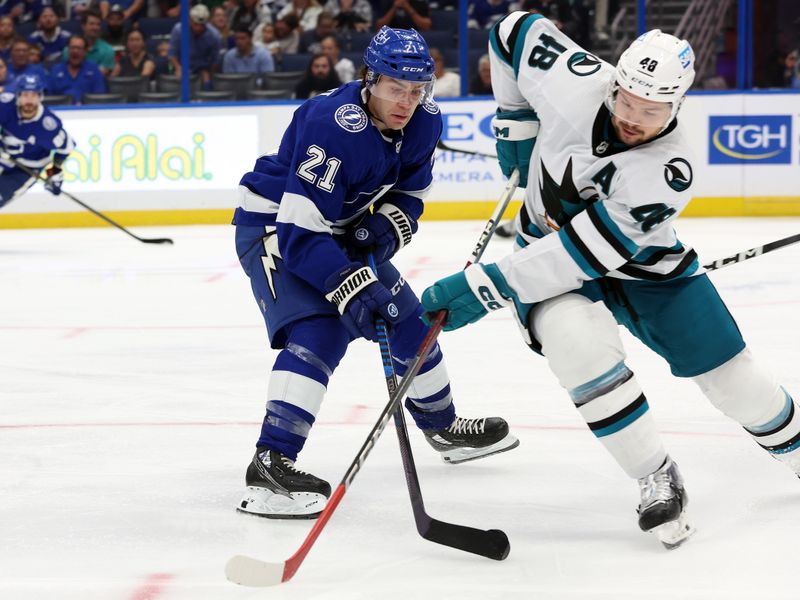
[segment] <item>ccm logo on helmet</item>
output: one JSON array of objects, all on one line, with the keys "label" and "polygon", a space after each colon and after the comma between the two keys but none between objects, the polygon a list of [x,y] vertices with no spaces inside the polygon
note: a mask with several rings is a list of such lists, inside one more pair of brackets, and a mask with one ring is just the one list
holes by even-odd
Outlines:
[{"label": "ccm logo on helmet", "polygon": [[424,69],[420,67],[416,67],[404,66],[401,69],[401,71],[416,72],[422,72]]}]

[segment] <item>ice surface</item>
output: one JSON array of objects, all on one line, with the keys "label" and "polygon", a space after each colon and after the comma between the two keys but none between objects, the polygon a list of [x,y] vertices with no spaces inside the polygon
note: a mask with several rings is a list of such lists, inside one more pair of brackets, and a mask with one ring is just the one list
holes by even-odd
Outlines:
[{"label": "ice surface", "polygon": [[[641,379],[668,449],[681,467],[691,499],[689,513],[698,532],[686,545],[670,553],[636,526],[637,488],[602,450],[541,360],[524,346],[508,313],[502,312],[441,339],[461,416],[503,415],[522,442],[518,450],[455,467],[441,463],[415,429],[411,433],[426,505],[432,517],[474,526],[505,529],[513,545],[509,559],[498,563],[424,541],[415,531],[394,432],[390,424],[295,578],[279,588],[256,590],[237,587],[224,579],[223,564],[235,553],[281,562],[297,550],[311,523],[271,521],[234,512],[261,420],[269,370],[275,353],[268,348],[260,316],[234,252],[232,226],[145,228],[140,235],[174,237],[175,247],[144,245],[112,229],[0,230],[0,599],[9,600],[403,599],[423,597],[462,599],[798,599],[796,547],[800,533],[800,481],[755,446],[739,427],[719,414],[689,381],[673,379],[664,363],[626,333],[629,364]],[[777,373],[791,394],[800,394],[797,344],[800,302],[800,246],[784,249],[712,275],[757,357]],[[332,381],[316,425],[297,466],[338,483],[387,400],[378,348],[361,341],[354,343]],[[462,268],[483,223],[426,223],[396,261],[417,292],[438,277]],[[797,232],[798,219],[706,219],[678,221],[679,234],[707,261]],[[485,260],[497,259],[510,249],[509,241],[491,242]]]}]

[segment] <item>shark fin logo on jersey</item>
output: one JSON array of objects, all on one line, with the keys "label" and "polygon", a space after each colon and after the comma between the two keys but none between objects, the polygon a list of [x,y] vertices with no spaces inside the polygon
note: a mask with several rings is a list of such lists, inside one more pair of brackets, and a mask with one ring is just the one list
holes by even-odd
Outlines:
[{"label": "shark fin logo on jersey", "polygon": [[53,117],[49,116],[45,116],[42,121],[42,125],[44,129],[50,131],[54,131],[58,126],[56,121]]},{"label": "shark fin logo on jersey", "polygon": [[349,132],[356,133],[365,129],[368,124],[368,118],[364,110],[360,107],[354,104],[346,104],[339,107],[335,114],[335,119],[338,125],[343,129]]},{"label": "shark fin logo on jersey", "polygon": [[579,51],[581,52],[576,52],[570,56],[567,62],[568,69],[574,74],[578,76],[588,76],[598,72],[602,67],[600,59],[593,55],[585,52]]},{"label": "shark fin logo on jersey", "polygon": [[670,188],[678,192],[682,192],[689,188],[693,179],[693,173],[689,162],[681,158],[674,158],[664,165],[664,178]]},{"label": "shark fin logo on jersey", "polygon": [[427,112],[434,115],[439,113],[440,109],[437,103],[431,99],[428,99],[423,105],[422,103],[422,108]]},{"label": "shark fin logo on jersey", "polygon": [[540,196],[546,212],[543,216],[552,230],[557,231],[577,214],[582,211],[590,204],[599,199],[599,195],[594,187],[583,188],[584,196],[578,190],[573,178],[573,169],[572,158],[569,158],[560,182],[555,181],[546,168],[543,161],[540,161],[541,182],[540,187]]}]

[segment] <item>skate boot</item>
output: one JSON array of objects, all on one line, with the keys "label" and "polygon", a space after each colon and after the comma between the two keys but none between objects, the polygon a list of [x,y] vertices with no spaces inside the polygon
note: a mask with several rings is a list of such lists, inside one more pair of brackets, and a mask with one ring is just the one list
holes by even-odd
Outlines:
[{"label": "skate boot", "polygon": [[331,493],[331,488],[328,482],[296,469],[293,461],[278,452],[265,447],[259,447],[246,471],[247,491],[236,510],[274,519],[314,519],[318,517]]},{"label": "skate boot", "polygon": [[480,458],[513,449],[519,445],[519,440],[510,434],[506,421],[501,418],[493,417],[474,419],[465,419],[457,417],[449,428],[441,430],[423,430],[427,442],[440,453],[445,462],[455,464]]},{"label": "skate boot", "polygon": [[688,504],[688,498],[677,465],[668,456],[663,465],[655,472],[638,480],[641,495],[640,504],[637,510],[639,517],[638,521],[640,529],[647,532],[653,532],[667,549],[677,548],[693,534],[694,530],[688,522],[685,509]]},{"label": "skate boot", "polygon": [[516,220],[512,219],[498,225],[495,231],[495,235],[499,237],[505,238],[509,238],[514,237],[516,233],[515,221]]}]

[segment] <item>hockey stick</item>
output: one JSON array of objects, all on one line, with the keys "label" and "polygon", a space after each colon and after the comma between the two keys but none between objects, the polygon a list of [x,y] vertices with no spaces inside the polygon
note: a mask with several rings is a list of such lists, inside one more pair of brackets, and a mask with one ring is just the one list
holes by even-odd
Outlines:
[{"label": "hockey stick", "polygon": [[454,148],[439,140],[437,142],[437,146],[440,150],[463,154],[472,156],[476,156],[486,158],[496,159],[499,158],[495,155],[484,153],[478,151],[474,151]]},{"label": "hockey stick", "polygon": [[[334,491],[309,533],[297,551],[288,559],[280,563],[263,561],[242,555],[236,555],[227,562],[225,572],[227,578],[237,584],[255,587],[273,586],[289,580],[296,572],[330,518],[380,436],[392,415],[397,409],[435,342],[442,329],[447,312],[441,310],[435,318],[402,382],[391,397],[341,481]],[[496,226],[517,186],[519,174],[514,171],[505,188],[471,255],[472,260],[468,261],[466,267],[479,260]]]},{"label": "hockey stick", "polygon": [[[408,489],[418,533],[426,540],[496,560],[504,560],[510,552],[510,545],[506,534],[500,530],[482,530],[466,526],[440,521],[429,516],[425,509],[402,406],[398,406],[393,415]],[[376,327],[388,393],[391,399],[396,393],[399,385],[393,366],[386,325],[382,318],[377,318]],[[377,274],[377,267],[371,253],[368,258],[370,268]]]},{"label": "hockey stick", "polygon": [[[134,234],[123,226],[108,217],[62,189],[61,193],[88,211],[137,240],[144,243],[157,244],[174,244],[173,240],[169,238],[143,238]],[[29,175],[41,181],[46,182],[47,178],[41,176],[41,173],[21,163],[11,156],[7,154],[3,153],[2,158],[11,162],[18,168]]]},{"label": "hockey stick", "polygon": [[800,234],[794,234],[794,235],[743,251],[730,256],[718,259],[704,266],[706,270],[711,271],[742,262],[787,246],[800,242]]}]

